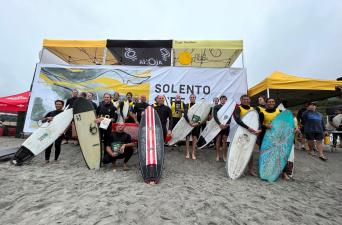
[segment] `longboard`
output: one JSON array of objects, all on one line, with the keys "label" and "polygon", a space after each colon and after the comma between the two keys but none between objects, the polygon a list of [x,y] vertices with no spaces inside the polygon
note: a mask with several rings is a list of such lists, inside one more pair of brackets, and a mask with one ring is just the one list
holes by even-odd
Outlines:
[{"label": "longboard", "polygon": [[[212,141],[217,135],[221,130],[220,126],[217,124],[214,118],[212,118],[207,124],[205,128],[202,132],[199,138],[199,140],[197,145],[200,149],[204,147]],[[223,105],[217,113],[217,116],[221,124],[226,124],[229,119],[234,111],[235,107],[236,104],[234,100],[229,100]]]},{"label": "longboard", "polygon": [[161,123],[158,115],[152,106],[148,106],[145,110],[145,112],[141,119],[139,128],[138,149],[139,163],[142,176],[145,182],[148,183],[152,182],[157,183],[159,182],[162,172],[164,160],[164,144],[163,131]]},{"label": "longboard", "polygon": [[92,104],[87,99],[83,98],[78,98],[74,103],[73,107],[74,119],[76,129],[79,141],[82,154],[84,158],[86,164],[89,169],[100,169],[101,156],[100,143],[99,128],[95,121],[96,117],[94,109]]},{"label": "longboard", "polygon": [[18,147],[8,147],[6,148],[1,148],[0,151],[0,158],[3,158],[8,157],[14,154],[18,151]]},{"label": "longboard", "polygon": [[[197,121],[201,123],[206,120],[210,111],[210,105],[203,100],[200,101],[196,103],[189,109],[187,114],[190,121],[194,119],[199,120]],[[190,126],[190,124],[185,120],[184,116],[183,116],[172,130],[172,138],[168,143],[170,146],[175,144],[179,141],[183,140],[192,130],[194,127]]]},{"label": "longboard", "polygon": [[277,180],[282,172],[289,158],[294,141],[294,119],[291,111],[285,110],[276,116],[274,120],[271,122],[272,128],[267,130],[264,137],[260,150],[259,165],[259,170],[260,178],[267,181],[272,182]]},{"label": "longboard", "polygon": [[[233,139],[229,147],[229,154],[226,167],[227,171],[229,177],[234,180],[240,177],[243,173],[249,161],[253,151],[257,137],[256,135],[251,133],[246,129],[244,127],[238,126]],[[259,116],[256,110],[252,110],[243,116],[242,121],[249,127],[253,128],[254,130],[258,130],[259,126]]]},{"label": "longboard", "polygon": [[72,120],[73,114],[73,109],[67,109],[55,116],[51,122],[47,122],[42,124],[40,128],[33,132],[31,136],[26,140],[18,150],[14,156],[12,163],[15,165],[22,165],[24,162],[29,160],[43,151],[54,142],[57,138],[61,136],[70,124]]}]

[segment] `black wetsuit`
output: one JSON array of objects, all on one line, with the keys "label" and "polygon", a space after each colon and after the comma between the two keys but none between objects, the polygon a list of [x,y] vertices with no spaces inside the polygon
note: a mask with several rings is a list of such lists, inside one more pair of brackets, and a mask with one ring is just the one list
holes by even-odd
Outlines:
[{"label": "black wetsuit", "polygon": [[[185,105],[186,107],[184,109],[184,117],[187,122],[190,123],[190,121],[188,117],[188,112],[190,108],[194,105],[196,104],[194,103],[189,103]],[[200,126],[197,126],[193,128],[191,132],[186,136],[189,137],[191,136],[189,135],[196,136],[198,138],[199,138],[200,130]]]},{"label": "black wetsuit", "polygon": [[111,162],[115,162],[118,159],[124,159],[124,163],[127,163],[133,154],[133,148],[131,147],[125,147],[125,149],[123,153],[119,153],[117,148],[119,148],[124,144],[132,143],[131,142],[131,136],[128,134],[124,132],[115,132],[109,136],[106,142],[106,147],[111,147],[112,151],[118,153],[118,155],[114,157],[108,154],[109,153],[105,150],[104,158],[103,159],[103,163],[106,164]]},{"label": "black wetsuit", "polygon": [[78,97],[72,97],[68,99],[67,100],[65,105],[70,107],[68,108],[73,108],[73,103],[74,105],[75,99],[76,101]]},{"label": "black wetsuit", "polygon": [[96,111],[98,106],[97,105],[95,102],[91,101],[90,101],[93,106],[95,111]]},{"label": "black wetsuit", "polygon": [[[237,124],[247,129],[249,129],[249,128],[241,119],[241,115],[240,117],[241,111],[239,106],[237,106],[234,111],[233,115],[235,120]],[[239,105],[243,108],[247,110],[248,110],[252,107],[245,105]]]},{"label": "black wetsuit", "polygon": [[[222,125],[221,124],[217,116],[217,112],[220,110],[223,105],[220,104],[213,107],[213,117],[215,121],[218,125]],[[229,126],[226,128],[221,130],[219,134],[217,135],[223,135],[228,136],[229,134],[230,128]],[[230,124],[231,120],[231,117],[226,123],[225,125]]]},{"label": "black wetsuit", "polygon": [[[58,160],[61,150],[61,143],[64,137],[63,133],[60,137],[58,137],[54,143],[55,145],[55,158],[53,159]],[[46,148],[45,153],[45,160],[48,161],[50,159],[51,151],[53,144],[52,144]],[[46,114],[44,118],[50,117],[54,117],[60,113],[64,111],[62,110],[55,110]]]},{"label": "black wetsuit", "polygon": [[161,122],[163,131],[164,139],[165,140],[167,133],[167,119],[169,119],[169,129],[173,128],[172,127],[172,114],[171,110],[168,106],[162,105],[157,105],[153,104],[152,106],[157,112]]},{"label": "black wetsuit", "polygon": [[143,113],[144,111],[149,105],[148,103],[144,102],[141,102],[137,103],[134,105],[133,112],[134,113],[137,115],[137,120],[140,124],[141,118],[142,111]]},{"label": "black wetsuit", "polygon": [[118,117],[116,111],[116,107],[110,102],[106,104],[104,103],[106,102],[100,102],[99,106],[97,108],[96,113],[97,117],[101,117],[110,118],[111,120],[111,122],[108,127],[107,130],[101,129],[100,130],[100,134],[101,140],[105,141],[106,143],[107,137],[111,134],[112,128],[112,122],[116,122]]}]

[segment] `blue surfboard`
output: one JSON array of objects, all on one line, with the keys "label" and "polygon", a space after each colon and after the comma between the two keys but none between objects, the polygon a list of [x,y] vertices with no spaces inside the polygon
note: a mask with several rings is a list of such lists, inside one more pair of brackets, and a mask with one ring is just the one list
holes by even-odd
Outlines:
[{"label": "blue surfboard", "polygon": [[272,129],[268,129],[265,134],[260,150],[259,165],[259,174],[261,179],[267,181],[272,182],[276,181],[283,170],[289,157],[294,140],[294,121],[293,116],[291,111],[287,110],[277,115],[272,122]]}]

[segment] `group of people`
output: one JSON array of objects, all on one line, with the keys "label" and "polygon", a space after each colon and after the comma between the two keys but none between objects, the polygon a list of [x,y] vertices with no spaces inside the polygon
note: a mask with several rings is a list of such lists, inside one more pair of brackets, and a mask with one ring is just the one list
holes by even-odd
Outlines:
[{"label": "group of people", "polygon": [[[212,108],[207,120],[200,122],[188,117],[188,110],[196,104],[196,97],[194,94],[190,95],[188,104],[178,93],[171,102],[169,106],[165,105],[165,97],[159,94],[152,105],[158,114],[162,125],[164,139],[171,135],[171,131],[175,127],[182,117],[193,127],[192,131],[186,136],[186,149],[185,158],[196,160],[196,156],[197,142],[201,132],[206,127],[206,122],[213,118],[220,127],[221,131],[216,137],[213,142],[216,152],[216,161],[227,161],[227,151],[229,144],[227,141],[229,135],[232,118],[236,121],[237,124],[245,128],[252,133],[258,135],[257,145],[261,146],[263,138],[267,130],[272,128],[271,121],[282,111],[277,106],[275,99],[262,96],[258,97],[258,105],[254,107],[250,106],[251,100],[248,95],[242,95],[240,99],[240,104],[236,106],[233,114],[226,124],[221,124],[217,114],[220,109],[227,101],[227,97],[223,95],[218,98],[214,98]],[[128,170],[127,163],[133,154],[133,149],[136,145],[129,134],[125,132],[125,123],[140,123],[144,110],[149,106],[146,96],[141,94],[139,98],[134,98],[131,92],[126,93],[126,100],[129,104],[128,114],[124,116],[123,109],[124,102],[120,100],[120,95],[116,92],[112,95],[108,93],[103,94],[103,100],[97,105],[93,100],[93,93],[80,93],[79,95],[77,90],[73,90],[72,97],[67,100],[66,104],[71,109],[75,100],[80,97],[86,98],[93,106],[96,113],[96,123],[100,124],[104,118],[110,119],[111,123],[117,123],[115,132],[112,132],[112,124],[110,124],[106,130],[100,128],[100,138],[104,145],[103,164],[112,163],[114,168],[117,159],[124,159],[123,169]],[[309,146],[309,153],[313,155],[314,139],[319,154],[319,158],[323,160],[327,160],[323,152],[322,141],[325,130],[323,116],[317,112],[315,103],[310,102],[305,109],[298,112],[296,126],[296,132],[300,132],[304,134]],[[246,125],[242,120],[243,116],[251,110],[255,110],[259,113],[260,127],[256,130]],[[50,112],[44,117],[43,121],[51,121],[58,113],[62,112],[64,105],[63,100],[55,100],[55,106],[56,110]],[[61,136],[55,143],[55,160],[58,160],[62,138]],[[257,176],[253,169],[253,156],[248,165],[248,173],[253,176]],[[45,152],[45,161],[49,162],[52,144]],[[285,167],[283,176],[288,179]]]}]

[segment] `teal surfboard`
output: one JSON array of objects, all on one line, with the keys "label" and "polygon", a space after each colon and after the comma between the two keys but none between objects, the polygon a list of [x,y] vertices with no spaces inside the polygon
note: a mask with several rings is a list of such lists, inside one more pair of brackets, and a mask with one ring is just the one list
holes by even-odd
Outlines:
[{"label": "teal surfboard", "polygon": [[271,182],[276,181],[283,170],[289,157],[294,140],[294,121],[293,116],[291,111],[287,110],[277,115],[272,122],[272,129],[268,129],[265,134],[260,150],[259,165],[259,174],[261,179]]}]

